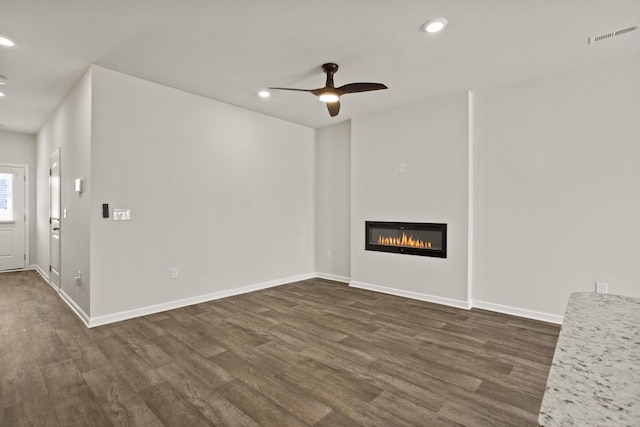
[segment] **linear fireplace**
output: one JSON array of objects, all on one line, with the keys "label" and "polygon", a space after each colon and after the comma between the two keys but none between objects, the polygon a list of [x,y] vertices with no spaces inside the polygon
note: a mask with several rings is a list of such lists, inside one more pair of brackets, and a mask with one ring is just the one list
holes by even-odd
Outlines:
[{"label": "linear fireplace", "polygon": [[365,244],[366,250],[398,253],[425,256],[447,258],[447,224],[433,223],[382,222],[366,221]]}]

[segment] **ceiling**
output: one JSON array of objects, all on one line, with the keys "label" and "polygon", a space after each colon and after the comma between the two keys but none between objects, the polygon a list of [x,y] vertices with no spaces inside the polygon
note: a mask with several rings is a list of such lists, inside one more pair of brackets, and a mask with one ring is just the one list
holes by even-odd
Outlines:
[{"label": "ceiling", "polygon": [[[35,134],[92,63],[107,68],[310,127],[317,128],[365,114],[386,110],[453,92],[489,88],[514,82],[546,77],[573,68],[640,54],[640,30],[590,45],[586,38],[640,24],[640,0],[629,0],[375,0],[0,0],[0,33],[16,41],[15,48],[0,47],[0,73],[10,80],[0,104],[0,129]],[[321,64],[334,61],[341,66],[335,77],[336,85],[359,81],[386,83],[388,90],[343,96],[340,115],[331,119],[324,105],[308,93],[279,91],[266,100],[257,96],[258,90],[271,86],[314,88],[325,86]],[[434,35],[420,31],[423,22],[436,17],[445,17],[450,23],[442,33]]]}]

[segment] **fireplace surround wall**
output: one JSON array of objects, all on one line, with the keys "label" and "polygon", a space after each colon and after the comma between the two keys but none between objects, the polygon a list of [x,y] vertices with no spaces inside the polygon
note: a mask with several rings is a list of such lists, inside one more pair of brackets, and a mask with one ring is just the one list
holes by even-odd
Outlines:
[{"label": "fireplace surround wall", "polygon": [[365,250],[376,251],[444,258],[447,258],[447,224],[439,223],[390,222],[365,221]]}]

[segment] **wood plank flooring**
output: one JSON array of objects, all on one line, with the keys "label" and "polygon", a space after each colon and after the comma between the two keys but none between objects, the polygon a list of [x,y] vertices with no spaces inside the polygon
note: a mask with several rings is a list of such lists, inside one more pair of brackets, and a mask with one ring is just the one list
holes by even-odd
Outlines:
[{"label": "wood plank flooring", "polygon": [[535,426],[560,326],[478,310],[467,311],[352,288],[317,278],[87,330],[50,286],[33,271],[0,274],[0,426],[457,426]]}]

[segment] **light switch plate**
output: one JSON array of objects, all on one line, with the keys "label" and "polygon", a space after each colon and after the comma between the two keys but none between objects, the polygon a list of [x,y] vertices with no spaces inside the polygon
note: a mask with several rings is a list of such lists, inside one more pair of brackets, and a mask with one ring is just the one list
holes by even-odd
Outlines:
[{"label": "light switch plate", "polygon": [[126,221],[130,220],[130,209],[114,209],[113,212],[113,220],[116,221]]}]

